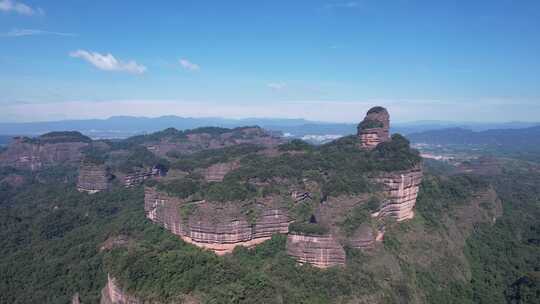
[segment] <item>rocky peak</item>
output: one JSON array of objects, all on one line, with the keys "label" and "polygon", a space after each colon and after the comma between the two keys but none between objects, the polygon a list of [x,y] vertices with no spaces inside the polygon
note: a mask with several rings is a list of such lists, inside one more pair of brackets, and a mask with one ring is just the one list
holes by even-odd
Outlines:
[{"label": "rocky peak", "polygon": [[367,112],[366,116],[362,122],[358,125],[357,130],[358,130],[357,135],[360,139],[361,143],[361,147],[367,149],[372,149],[376,147],[379,143],[384,142],[390,140],[389,133],[389,113],[385,108],[378,106],[372,108]]}]

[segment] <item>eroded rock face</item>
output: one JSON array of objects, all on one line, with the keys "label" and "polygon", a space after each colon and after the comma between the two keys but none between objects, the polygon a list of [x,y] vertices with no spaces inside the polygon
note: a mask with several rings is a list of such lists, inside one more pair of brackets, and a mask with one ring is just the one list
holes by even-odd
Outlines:
[{"label": "eroded rock face", "polygon": [[23,138],[15,138],[13,142],[8,146],[7,150],[0,154],[0,165],[5,166],[11,166],[24,169],[37,170],[45,166],[50,165],[71,163],[75,164],[82,159],[82,154],[81,149],[87,146],[88,142],[57,142],[49,143],[47,142],[33,141]]},{"label": "eroded rock face", "polygon": [[385,173],[373,179],[383,185],[384,191],[388,198],[380,207],[378,212],[374,213],[373,216],[389,216],[394,218],[398,221],[410,219],[414,217],[414,213],[413,209],[415,205],[423,175],[422,168],[418,166],[410,170]]},{"label": "eroded rock face", "polygon": [[107,285],[102,289],[101,296],[100,304],[142,304],[145,302],[140,299],[134,296],[130,295],[122,290],[115,279],[109,274],[108,275]]},{"label": "eroded rock face", "polygon": [[213,182],[218,182],[223,181],[224,176],[228,173],[240,167],[240,163],[236,160],[234,161],[222,163],[218,163],[210,166],[203,171],[203,175],[206,180],[206,181]]},{"label": "eroded rock face", "polygon": [[319,268],[328,268],[328,267],[345,265],[345,252],[343,248],[332,235],[314,236],[294,234],[288,234],[287,243],[287,253],[294,258],[300,263],[306,263]]},{"label": "eroded rock face", "polygon": [[185,241],[194,245],[211,250],[218,254],[230,253],[237,246],[251,247],[268,239],[275,233],[288,233],[289,217],[286,209],[279,207],[273,201],[263,202],[254,206],[253,214],[251,218],[244,214],[236,204],[230,203],[212,203],[204,201],[194,202],[186,202],[178,198],[159,192],[152,188],[145,188],[145,212],[147,218],[161,225],[166,229],[179,236]]},{"label": "eroded rock face", "polygon": [[368,111],[366,116],[362,122],[358,126],[358,130],[357,135],[360,139],[361,143],[361,147],[365,149],[372,149],[376,147],[379,143],[384,142],[390,140],[389,133],[389,115],[386,109],[382,107],[373,107]]},{"label": "eroded rock face", "polygon": [[373,229],[370,225],[366,224],[362,224],[355,232],[350,238],[349,243],[352,248],[364,250],[373,248],[375,246],[376,236],[373,231]]},{"label": "eroded rock face", "polygon": [[161,175],[161,171],[158,167],[154,167],[152,168],[146,168],[130,173],[124,175],[122,179],[123,184],[126,188],[130,188],[141,184],[146,180]]},{"label": "eroded rock face", "polygon": [[79,170],[79,174],[77,184],[77,190],[80,192],[86,192],[91,194],[99,192],[108,189],[109,185],[110,175],[107,167],[103,164],[98,164],[88,163],[82,162]]}]

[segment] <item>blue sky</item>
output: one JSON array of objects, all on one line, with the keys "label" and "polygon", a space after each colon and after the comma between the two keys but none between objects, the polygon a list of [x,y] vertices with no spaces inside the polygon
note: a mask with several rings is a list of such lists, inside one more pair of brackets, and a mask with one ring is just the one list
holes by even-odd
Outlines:
[{"label": "blue sky", "polygon": [[0,121],[28,121],[132,115],[156,116],[163,115],[249,117],[299,117],[318,120],[351,122],[360,120],[370,106],[380,104],[388,107],[395,121],[427,120],[540,121],[540,1],[415,1],[411,0],[303,1],[60,1],[0,0]]}]

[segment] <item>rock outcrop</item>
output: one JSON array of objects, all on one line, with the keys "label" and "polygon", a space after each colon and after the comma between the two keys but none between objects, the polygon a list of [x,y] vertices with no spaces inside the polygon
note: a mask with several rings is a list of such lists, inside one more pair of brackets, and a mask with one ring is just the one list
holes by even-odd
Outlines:
[{"label": "rock outcrop", "polygon": [[82,161],[79,170],[79,174],[77,184],[77,190],[80,192],[86,192],[91,194],[99,192],[108,189],[111,176],[110,175],[107,167],[103,164],[98,164],[90,162]]},{"label": "rock outcrop", "polygon": [[421,167],[418,166],[409,170],[384,173],[373,179],[383,186],[383,191],[387,198],[379,208],[379,210],[372,215],[375,217],[380,217],[389,216],[394,218],[399,221],[410,219],[414,217],[414,213],[413,209],[415,205],[419,190],[419,188],[423,175]]},{"label": "rock outcrop", "polygon": [[358,125],[357,130],[357,135],[361,142],[361,147],[365,149],[372,149],[376,147],[379,143],[384,142],[390,140],[389,133],[389,115],[386,109],[382,107],[377,106],[372,108],[368,111],[366,116],[362,122]]},{"label": "rock outcrop", "polygon": [[248,216],[236,203],[219,203],[219,205],[207,201],[188,202],[155,190],[151,188],[145,188],[145,212],[147,218],[161,225],[166,229],[179,236],[185,241],[199,247],[211,250],[218,254],[230,253],[237,246],[251,247],[268,239],[275,233],[288,233],[289,217],[286,209],[281,207],[274,201],[266,201],[258,203],[250,209],[252,216]]},{"label": "rock outcrop", "polygon": [[136,297],[129,294],[121,289],[116,280],[108,273],[108,278],[106,286],[102,289],[101,296],[100,304],[142,304],[146,302]]},{"label": "rock outcrop", "polygon": [[181,304],[199,304],[202,302],[198,298],[192,295],[185,295],[180,294],[176,295],[175,299],[167,302],[152,300],[148,300],[131,294],[123,289],[119,284],[117,279],[115,279],[112,275],[108,274],[107,282],[105,286],[101,291],[101,295],[100,304]]},{"label": "rock outcrop", "polygon": [[[45,166],[61,164],[75,164],[82,159],[82,154],[81,150],[92,142],[89,138],[77,132],[52,132],[33,139],[24,137],[17,137],[10,143],[6,151],[0,154],[0,166],[11,166],[23,169],[37,170]],[[69,134],[73,133],[78,136],[64,136],[65,133]]]},{"label": "rock outcrop", "polygon": [[222,181],[225,175],[231,171],[237,169],[240,165],[239,161],[235,160],[235,161],[214,164],[203,170],[203,175],[206,181],[211,182],[217,182]]},{"label": "rock outcrop", "polygon": [[124,175],[122,179],[123,184],[126,188],[130,188],[141,184],[146,180],[151,178],[154,177],[160,176],[162,174],[161,170],[157,167],[153,167],[151,168],[144,168]]},{"label": "rock outcrop", "polygon": [[119,234],[121,235],[111,236],[110,236],[106,241],[102,243],[99,249],[100,252],[105,251],[111,250],[115,248],[127,247],[129,245],[130,241],[129,237],[126,235]]},{"label": "rock outcrop", "polygon": [[290,233],[287,238],[287,253],[294,258],[300,263],[306,263],[319,268],[326,268],[336,266],[345,265],[346,258],[344,249],[343,248],[332,235],[328,235],[316,236],[296,234]]},{"label": "rock outcrop", "polygon": [[80,304],[80,298],[78,293],[75,293],[72,298],[71,304]]}]

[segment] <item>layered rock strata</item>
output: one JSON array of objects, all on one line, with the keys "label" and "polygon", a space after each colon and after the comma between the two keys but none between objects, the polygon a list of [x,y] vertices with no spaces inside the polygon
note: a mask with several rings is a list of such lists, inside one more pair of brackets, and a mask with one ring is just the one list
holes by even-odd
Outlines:
[{"label": "layered rock strata", "polygon": [[288,233],[289,217],[286,209],[279,207],[273,202],[263,202],[254,207],[253,216],[249,217],[234,204],[221,203],[217,205],[206,201],[192,202],[186,202],[178,198],[159,192],[152,188],[145,188],[145,212],[147,218],[161,225],[166,229],[179,236],[185,241],[199,247],[209,249],[220,255],[230,253],[237,246],[251,247],[268,239],[275,233]]},{"label": "layered rock strata", "polygon": [[373,180],[383,185],[383,191],[387,198],[379,208],[379,210],[372,215],[375,217],[380,217],[388,216],[394,218],[398,221],[410,219],[414,217],[414,212],[413,210],[415,205],[423,175],[421,167],[418,166],[410,170],[400,171],[385,173],[375,178]]},{"label": "layered rock strata", "polygon": [[79,162],[82,158],[82,154],[81,149],[87,146],[88,142],[51,142],[35,141],[25,138],[17,137],[9,145],[6,151],[0,154],[0,165],[7,166],[11,166],[24,169],[37,170],[45,166],[58,164],[75,163]]},{"label": "layered rock strata", "polygon": [[141,184],[146,180],[160,175],[162,171],[158,168],[154,167],[152,168],[144,169],[134,172],[127,174],[123,177],[123,183],[126,188],[130,188]]},{"label": "layered rock strata", "polygon": [[372,149],[376,147],[379,143],[384,142],[390,140],[389,133],[389,115],[386,109],[382,107],[373,107],[368,111],[366,116],[362,122],[358,126],[357,131],[357,135],[359,138],[361,143],[360,146],[365,149]]},{"label": "layered rock strata", "polygon": [[346,258],[344,249],[343,248],[332,235],[315,236],[295,234],[292,233],[287,236],[287,253],[300,263],[306,263],[319,268],[328,268],[328,267],[345,265]]},{"label": "layered rock strata", "polygon": [[79,174],[77,184],[77,190],[80,192],[86,192],[91,194],[99,192],[108,189],[109,185],[110,175],[107,167],[103,164],[99,164],[85,163],[83,162],[79,169]]}]

